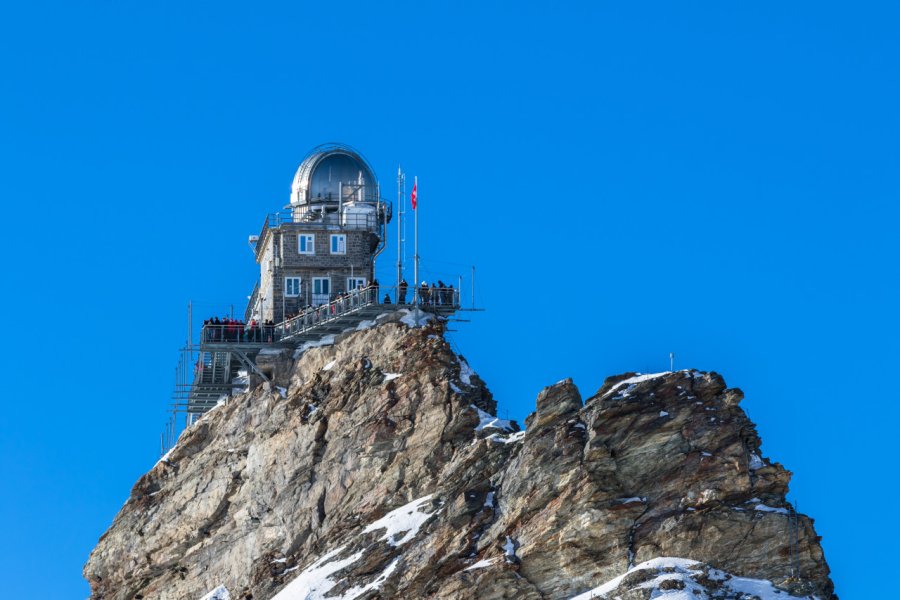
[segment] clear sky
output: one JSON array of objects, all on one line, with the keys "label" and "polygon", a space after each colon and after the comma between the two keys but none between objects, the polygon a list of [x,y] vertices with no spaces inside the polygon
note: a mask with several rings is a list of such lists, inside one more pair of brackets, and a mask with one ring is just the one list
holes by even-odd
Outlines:
[{"label": "clear sky", "polygon": [[[420,180],[421,250],[426,277],[454,276],[478,265],[477,302],[488,310],[459,325],[452,339],[493,389],[503,414],[522,420],[542,387],[570,375],[588,398],[610,374],[668,369],[668,352],[676,352],[676,367],[715,370],[747,394],[743,405],[760,429],[765,454],[795,472],[790,496],[815,519],[842,600],[883,597],[879,577],[896,553],[898,324],[898,216],[900,115],[900,11],[896,3],[778,2],[749,3],[321,2],[32,2],[5,3],[0,18],[0,189],[3,211],[7,381],[0,421],[0,597],[21,599],[86,597],[80,568],[138,479],[155,461],[189,299],[201,314],[242,308],[257,273],[246,237],[259,231],[265,214],[286,204],[294,170],[310,147],[329,141],[347,142],[366,153],[391,198],[398,163]],[[378,268],[383,284],[393,276],[394,239]]]}]

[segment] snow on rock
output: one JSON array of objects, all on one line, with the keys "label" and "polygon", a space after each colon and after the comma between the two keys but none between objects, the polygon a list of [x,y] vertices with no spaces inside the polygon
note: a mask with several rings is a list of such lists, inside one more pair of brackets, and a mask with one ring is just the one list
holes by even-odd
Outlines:
[{"label": "snow on rock", "polygon": [[751,453],[749,460],[749,468],[752,470],[757,470],[763,468],[765,464],[759,455],[755,453]]},{"label": "snow on rock", "polygon": [[[734,576],[694,560],[675,557],[659,557],[639,564],[629,569],[623,574],[595,588],[570,598],[569,600],[612,600],[625,594],[630,591],[641,590],[651,590],[651,598],[665,598],[669,600],[702,600],[711,598],[710,593],[715,593],[714,597],[743,597],[761,600],[786,600],[804,598],[817,598],[813,596],[794,596],[783,590],[779,590],[769,581]],[[629,581],[641,581],[636,584],[627,584],[626,577],[638,571],[656,571],[656,576],[651,579],[643,578],[629,578]],[[664,584],[668,581],[679,581],[680,585]]]},{"label": "snow on rock", "polygon": [[788,514],[788,510],[784,508],[771,507],[767,505],[763,504],[757,504],[753,509],[762,512],[767,512],[783,514]]},{"label": "snow on rock", "polygon": [[376,322],[375,320],[365,320],[360,322],[355,329],[357,331],[361,331],[375,326]]},{"label": "snow on rock", "polygon": [[177,444],[174,445],[167,451],[162,455],[154,465],[154,467],[163,462],[168,462],[170,457],[172,453],[175,449]]},{"label": "snow on rock", "polygon": [[627,386],[625,390],[621,393],[621,397],[627,397],[634,388],[640,383],[668,375],[672,372],[660,372],[662,373],[646,374],[639,374],[616,383],[608,391],[604,393],[603,397],[604,399],[623,387]]},{"label": "snow on rock", "polygon": [[395,379],[399,378],[402,374],[400,373],[384,373],[385,376],[384,383],[386,383]]},{"label": "snow on rock", "polygon": [[526,432],[524,431],[520,431],[507,435],[503,435],[495,433],[488,436],[484,439],[490,442],[508,444],[515,443],[523,440]]},{"label": "snow on rock", "polygon": [[228,590],[224,585],[220,585],[199,599],[202,600],[231,600],[231,596]]},{"label": "snow on rock", "polygon": [[286,398],[287,396],[287,389],[283,387],[276,386],[276,389],[282,398]]},{"label": "snow on rock", "polygon": [[320,339],[306,342],[299,347],[293,354],[293,359],[297,359],[307,350],[312,348],[333,345],[335,342],[335,335],[326,335]]},{"label": "snow on rock", "polygon": [[484,559],[477,562],[464,569],[464,571],[468,571],[486,568],[492,565],[496,559],[492,558],[493,559]]},{"label": "snow on rock", "polygon": [[659,414],[660,417],[664,417],[669,416],[669,413],[666,411],[660,411]]},{"label": "snow on rock", "polygon": [[369,591],[379,589],[396,569],[401,557],[397,557],[371,582],[363,586],[358,586],[344,592],[337,600],[353,600],[364,595]]},{"label": "snow on rock", "polygon": [[[383,517],[364,528],[363,533],[367,533],[381,529],[385,530],[384,534],[379,540],[386,540],[393,546],[400,546],[413,539],[421,527],[437,512],[428,512],[424,510],[431,501],[433,495],[429,494],[388,513]],[[401,538],[396,539],[401,532],[405,534]]]},{"label": "snow on rock", "polygon": [[322,368],[323,371],[329,371],[336,365],[337,361],[338,360],[332,360],[324,366]]},{"label": "snow on rock", "polygon": [[481,431],[487,428],[499,429],[505,431],[514,431],[511,421],[497,418],[497,417],[490,415],[473,404],[469,406],[476,410],[478,414],[480,422],[475,428],[475,431]]},{"label": "snow on rock", "polygon": [[458,357],[460,366],[460,381],[467,385],[471,385],[471,376],[475,374],[474,370],[470,367],[465,359],[461,357]]},{"label": "snow on rock", "polygon": [[506,562],[511,563],[517,563],[519,560],[516,555],[516,551],[519,547],[519,543],[514,539],[509,536],[506,536],[506,540],[503,546],[505,558]]},{"label": "snow on rock", "polygon": [[[405,309],[401,311],[407,313],[400,320],[400,322],[405,324],[410,327],[419,327],[423,326],[432,319],[432,315],[421,311]],[[418,319],[415,317],[418,311]]]},{"label": "snow on rock", "polygon": [[272,598],[272,600],[323,600],[325,596],[338,582],[331,579],[332,575],[357,561],[362,556],[363,552],[359,552],[343,559],[334,560],[347,546],[342,546],[327,554],[315,562],[290,581],[288,585]]}]

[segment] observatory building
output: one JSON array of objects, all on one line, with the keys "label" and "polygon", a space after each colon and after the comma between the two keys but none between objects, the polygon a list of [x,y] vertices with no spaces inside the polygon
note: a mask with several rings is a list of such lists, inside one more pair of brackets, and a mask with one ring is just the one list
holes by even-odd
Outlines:
[{"label": "observatory building", "polygon": [[[346,145],[330,144],[314,148],[300,163],[292,183],[289,204],[266,218],[260,233],[249,238],[261,274],[248,300],[243,322],[232,315],[220,321],[218,317],[204,321],[198,344],[194,342],[191,304],[188,311],[188,338],[177,367],[173,412],[160,443],[163,450],[177,439],[178,412],[186,413],[186,424],[190,424],[211,408],[237,391],[265,382],[288,385],[275,357],[288,356],[309,343],[320,343],[366,323],[370,326],[387,314],[407,315],[413,310],[416,323],[422,311],[444,320],[460,309],[460,291],[451,284],[425,285],[409,287],[403,278],[400,233],[403,211],[398,211],[398,257],[396,286],[379,286],[373,282],[376,258],[386,246],[387,226],[392,217],[391,203],[383,199],[372,167],[359,152]],[[398,173],[398,200],[401,196],[402,174]]]},{"label": "observatory building", "polygon": [[245,316],[247,320],[283,322],[286,315],[295,314],[306,307],[326,304],[341,294],[366,287],[374,278],[374,260],[385,248],[386,224],[391,220],[391,205],[380,197],[379,185],[372,168],[360,153],[346,145],[329,144],[313,149],[301,163],[293,179],[289,203],[282,211],[268,216],[259,235],[250,237],[260,269],[260,279],[250,298]]}]

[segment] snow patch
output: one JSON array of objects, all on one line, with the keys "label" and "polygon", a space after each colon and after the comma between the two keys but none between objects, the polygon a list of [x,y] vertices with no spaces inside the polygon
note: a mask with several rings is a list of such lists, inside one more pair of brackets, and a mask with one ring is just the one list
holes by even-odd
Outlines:
[{"label": "snow patch", "polygon": [[749,468],[752,470],[757,470],[765,467],[765,464],[759,455],[755,453],[751,453],[749,460]]},{"label": "snow patch", "polygon": [[486,568],[492,565],[496,559],[492,558],[493,559],[484,559],[477,562],[464,569],[464,571],[468,571]]},{"label": "snow patch", "polygon": [[763,504],[758,504],[754,506],[754,510],[762,512],[776,513],[783,514],[787,514],[790,512],[784,508],[775,507],[771,507],[767,505]]},{"label": "snow patch", "polygon": [[[424,326],[429,321],[432,319],[432,315],[421,311],[405,309],[401,310],[406,313],[405,316],[400,319],[400,322],[405,324],[411,328]],[[418,311],[418,319],[415,317]]]},{"label": "snow patch", "polygon": [[520,431],[507,435],[503,435],[496,433],[490,435],[485,438],[484,439],[490,442],[508,444],[516,443],[522,440],[525,435],[525,431]]},{"label": "snow patch", "polygon": [[355,329],[356,331],[360,331],[368,329],[376,325],[376,320],[365,320],[360,322]]},{"label": "snow patch", "polygon": [[635,502],[639,502],[643,503],[647,501],[647,497],[630,497],[628,498],[621,498],[617,500],[618,503],[623,504],[627,504]]},{"label": "snow patch", "polygon": [[[665,597],[670,600],[697,600],[708,597],[706,588],[694,578],[703,574],[703,564],[693,560],[675,557],[659,557],[642,563],[631,568],[623,574],[593,589],[570,598],[569,600],[599,600],[608,599],[608,594],[615,592],[623,593],[634,590],[647,589],[652,590],[650,597],[655,598]],[[748,597],[754,597],[760,600],[778,600],[801,599],[776,588],[770,581],[736,577],[716,569],[708,568],[708,578],[721,584],[723,590],[731,593],[728,597],[744,594]],[[657,576],[628,590],[619,589],[626,577],[635,571],[652,570],[657,571]],[[680,580],[684,585],[682,590],[660,590],[659,587],[664,581]],[[803,597],[819,600],[812,595]]]},{"label": "snow patch", "polygon": [[[379,541],[387,540],[391,546],[401,546],[414,538],[422,526],[436,513],[422,510],[431,502],[432,495],[429,494],[390,512],[381,518],[367,526],[362,533],[367,533],[381,529],[386,531]],[[406,533],[401,538],[396,539],[400,533]]]},{"label": "snow patch", "polygon": [[271,600],[323,600],[325,596],[338,582],[331,580],[331,575],[354,563],[363,555],[362,551],[343,559],[335,560],[333,559],[347,547],[342,546],[327,554],[308,567],[298,575]]},{"label": "snow patch", "polygon": [[368,584],[352,588],[341,595],[337,600],[352,600],[359,597],[372,590],[379,589],[390,576],[395,571],[400,560],[399,555],[379,574],[377,578]]},{"label": "snow patch", "polygon": [[276,386],[276,389],[282,398],[286,398],[287,396],[287,389],[283,387]]},{"label": "snow patch", "polygon": [[202,597],[200,600],[231,600],[231,596],[228,590],[224,585],[220,585]]},{"label": "snow patch", "polygon": [[503,547],[505,556],[507,562],[513,562],[517,559],[516,552],[518,545],[517,541],[513,539],[509,536],[506,536],[506,540]]},{"label": "snow patch", "polygon": [[657,378],[666,376],[670,374],[670,372],[660,372],[662,373],[646,374],[640,374],[626,379],[616,383],[601,397],[605,398],[609,396],[614,392],[620,389],[624,386],[629,386],[621,393],[622,397],[627,397],[637,384]]},{"label": "snow patch", "polygon": [[333,345],[335,342],[335,335],[326,335],[318,340],[308,341],[301,345],[293,354],[293,359],[297,359],[307,350],[312,348]]},{"label": "snow patch", "polygon": [[395,379],[399,378],[402,374],[400,373],[384,373],[385,376],[384,383],[386,383]]},{"label": "snow patch", "polygon": [[480,409],[475,405],[471,403],[470,407],[476,410],[478,414],[480,422],[475,428],[475,431],[481,431],[487,428],[493,428],[508,431],[513,431],[511,421],[497,418]]},{"label": "snow patch", "polygon": [[460,366],[460,378],[461,382],[467,385],[471,385],[471,376],[476,374],[475,373],[465,360],[460,356],[458,358]]},{"label": "snow patch", "polygon": [[664,417],[669,416],[669,413],[666,411],[660,411],[659,414],[660,417]]},{"label": "snow patch", "polygon": [[323,366],[322,370],[325,371],[329,371],[336,365],[337,361],[338,360],[332,360],[324,366]]}]

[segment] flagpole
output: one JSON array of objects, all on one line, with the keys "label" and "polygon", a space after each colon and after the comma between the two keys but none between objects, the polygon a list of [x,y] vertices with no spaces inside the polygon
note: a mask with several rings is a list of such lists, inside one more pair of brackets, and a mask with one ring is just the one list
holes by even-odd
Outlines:
[{"label": "flagpole", "polygon": [[[418,199],[416,196],[416,205],[413,210],[414,210],[414,270],[415,273],[414,278],[414,293],[416,312],[416,320],[418,323],[419,313],[418,315],[419,299],[419,265],[418,242]],[[417,197],[417,176],[414,177],[414,187]]]}]

